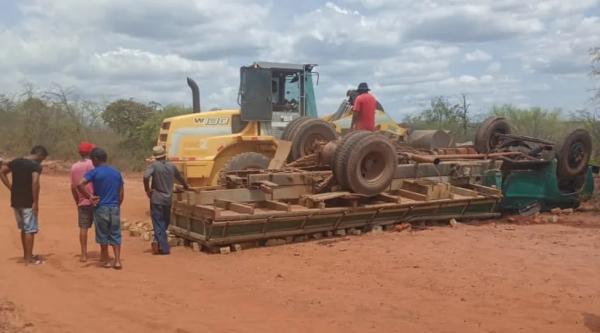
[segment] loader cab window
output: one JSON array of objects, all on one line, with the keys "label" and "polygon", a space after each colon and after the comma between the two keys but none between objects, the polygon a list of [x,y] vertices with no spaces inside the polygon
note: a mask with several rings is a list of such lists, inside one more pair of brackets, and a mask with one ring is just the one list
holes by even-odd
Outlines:
[{"label": "loader cab window", "polygon": [[273,72],[272,85],[272,93],[273,111],[282,112],[300,112],[301,90],[300,83],[301,85],[300,74],[291,72],[276,71]]}]

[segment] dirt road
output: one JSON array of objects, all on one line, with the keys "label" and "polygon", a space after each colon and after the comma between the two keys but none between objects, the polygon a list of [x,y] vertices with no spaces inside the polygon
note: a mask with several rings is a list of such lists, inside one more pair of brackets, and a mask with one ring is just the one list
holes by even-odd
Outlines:
[{"label": "dirt road", "polygon": [[[489,223],[481,226],[438,227],[416,232],[370,234],[327,242],[312,242],[276,247],[253,249],[227,255],[206,255],[181,247],[174,248],[171,256],[159,257],[150,255],[148,243],[138,238],[124,237],[124,271],[100,268],[97,263],[98,251],[93,246],[92,260],[85,264],[79,263],[75,213],[66,176],[43,175],[40,212],[41,230],[36,243],[36,252],[46,256],[47,264],[26,268],[19,260],[21,253],[18,234],[5,189],[0,190],[0,332],[358,332],[600,332],[600,220],[592,212],[570,216],[565,225],[555,224],[528,226]],[[123,216],[132,221],[146,218],[146,202],[139,180],[128,178]]]}]

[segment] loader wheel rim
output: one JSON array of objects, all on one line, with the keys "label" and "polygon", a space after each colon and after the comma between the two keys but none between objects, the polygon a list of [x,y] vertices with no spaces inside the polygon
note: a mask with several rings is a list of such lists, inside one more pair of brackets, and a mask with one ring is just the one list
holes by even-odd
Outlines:
[{"label": "loader wheel rim", "polygon": [[311,154],[315,152],[315,144],[319,141],[325,141],[326,139],[325,137],[318,133],[311,133],[313,134],[308,135],[306,139],[303,143],[302,151],[303,151],[305,155]]},{"label": "loader wheel rim", "polygon": [[385,157],[379,152],[370,152],[361,159],[360,166],[360,173],[362,177],[369,182],[377,181],[378,179],[382,177],[383,170],[385,169]]}]

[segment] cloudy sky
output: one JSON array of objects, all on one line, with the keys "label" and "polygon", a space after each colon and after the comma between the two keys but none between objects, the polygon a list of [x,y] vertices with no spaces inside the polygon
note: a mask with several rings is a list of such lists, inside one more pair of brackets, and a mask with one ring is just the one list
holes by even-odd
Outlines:
[{"label": "cloudy sky", "polygon": [[184,77],[191,76],[200,84],[203,108],[235,106],[240,66],[258,60],[319,64],[320,81],[317,89],[319,112],[323,114],[333,111],[347,90],[366,80],[386,109],[397,118],[422,109],[432,96],[445,95],[452,98],[466,92],[474,112],[485,112],[491,105],[509,103],[524,106],[558,107],[571,111],[588,106],[594,82],[588,75],[590,65],[588,49],[600,45],[600,0],[439,0],[334,0],[330,1],[162,0],[131,1],[115,0],[0,0],[0,94],[16,93],[26,80],[43,90],[54,84],[73,89],[81,97],[104,101],[121,98],[167,103],[192,104]]}]

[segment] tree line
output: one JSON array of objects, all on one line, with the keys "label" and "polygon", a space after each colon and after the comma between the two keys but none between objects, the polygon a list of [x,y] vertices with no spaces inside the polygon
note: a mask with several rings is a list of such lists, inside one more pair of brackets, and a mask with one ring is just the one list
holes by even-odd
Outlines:
[{"label": "tree line", "polygon": [[[27,83],[20,94],[11,96],[0,93],[0,156],[20,156],[35,144],[44,144],[49,148],[53,159],[73,160],[78,157],[75,147],[82,140],[88,140],[107,149],[111,155],[111,163],[125,170],[140,170],[157,140],[160,124],[164,118],[192,112],[191,108],[180,105],[163,106],[157,102],[142,103],[129,99],[120,99],[106,104],[77,98],[68,90],[56,85],[48,91],[39,91]],[[537,107],[521,108],[510,104],[495,106],[482,115],[476,115],[471,112],[467,94],[462,94],[451,102],[449,97],[441,96],[431,99],[429,105],[416,115],[405,117],[404,122],[410,129],[441,129],[449,131],[457,142],[471,141],[480,122],[491,115],[507,117],[516,133],[558,142],[575,128],[586,128],[593,138],[593,161],[600,164],[600,87],[594,91],[589,110],[568,112],[558,109],[545,109]],[[591,65],[590,76],[600,79],[600,47],[590,49]]]}]

